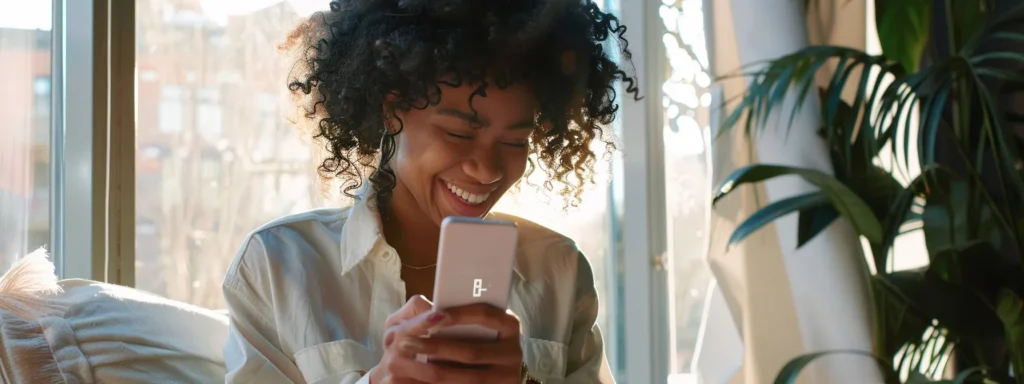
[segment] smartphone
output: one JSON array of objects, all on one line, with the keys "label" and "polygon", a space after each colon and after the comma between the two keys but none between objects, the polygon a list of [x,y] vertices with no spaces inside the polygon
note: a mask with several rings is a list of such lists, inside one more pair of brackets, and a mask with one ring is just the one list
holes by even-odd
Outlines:
[{"label": "smartphone", "polygon": [[[506,310],[510,296],[514,262],[517,250],[518,230],[516,224],[511,221],[461,217],[446,217],[441,226],[433,298],[434,309],[439,310],[471,304],[484,303]],[[445,328],[429,337],[449,338],[478,341],[495,341],[498,336],[498,331],[480,326],[461,325]]]}]

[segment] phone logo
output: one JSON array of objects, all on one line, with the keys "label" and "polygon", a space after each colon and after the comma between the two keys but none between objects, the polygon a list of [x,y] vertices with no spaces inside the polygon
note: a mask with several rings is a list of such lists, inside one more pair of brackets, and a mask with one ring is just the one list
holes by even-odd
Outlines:
[{"label": "phone logo", "polygon": [[472,293],[473,297],[481,297],[483,293],[487,291],[487,289],[483,287],[483,283],[482,279],[474,279],[473,284],[473,289]]}]

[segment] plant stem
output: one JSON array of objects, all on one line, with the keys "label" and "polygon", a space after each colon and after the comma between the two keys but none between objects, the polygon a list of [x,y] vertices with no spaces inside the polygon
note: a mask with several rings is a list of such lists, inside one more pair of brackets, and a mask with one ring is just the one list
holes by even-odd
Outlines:
[{"label": "plant stem", "polygon": [[[953,140],[954,144],[953,146],[964,161],[965,167],[969,170],[967,172],[976,183],[981,186],[980,190],[986,201],[992,209],[992,212],[1002,224],[1005,230],[1012,232],[1017,232],[1000,210],[998,205],[988,191],[980,177],[979,173],[975,168],[958,140]],[[1017,233],[1011,233],[1011,238],[1019,250],[1021,243]]]}]

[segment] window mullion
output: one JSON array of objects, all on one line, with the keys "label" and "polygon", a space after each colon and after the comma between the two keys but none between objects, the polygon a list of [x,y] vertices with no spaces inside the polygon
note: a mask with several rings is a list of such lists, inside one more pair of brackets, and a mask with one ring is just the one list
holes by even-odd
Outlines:
[{"label": "window mullion", "polygon": [[662,39],[662,23],[658,13],[661,2],[657,0],[622,0],[622,23],[630,27],[626,37],[631,40],[630,49],[644,99],[636,102],[626,93],[622,111],[623,136],[624,198],[623,230],[624,266],[623,283],[625,287],[623,309],[626,313],[625,324],[626,378],[628,383],[647,383],[666,382],[668,374],[669,337],[666,260],[665,177],[664,173],[662,92],[661,85],[665,80],[665,57]]},{"label": "window mullion", "polygon": [[64,256],[65,188],[64,146],[65,142],[64,119],[64,94],[63,63],[64,33],[63,0],[52,0],[51,47],[51,109],[50,132],[50,185],[49,208],[50,237],[48,248],[55,267],[57,276],[66,277],[65,260]]},{"label": "window mullion", "polygon": [[134,282],[135,176],[134,79],[135,3],[127,0],[54,0],[54,58],[53,67],[55,108],[51,139],[54,181],[51,200],[52,252],[62,278],[82,278],[132,286]]},{"label": "window mullion", "polygon": [[135,0],[104,0],[107,5],[108,35],[106,41],[108,45],[107,70],[107,138],[107,231],[106,236],[107,278],[109,282],[133,287],[135,283],[135,164],[136,142],[135,117]]},{"label": "window mullion", "polygon": [[54,117],[56,125],[53,150],[57,160],[53,163],[56,181],[53,185],[55,203],[53,207],[57,221],[50,223],[54,228],[54,249],[63,269],[62,278],[80,278],[105,281],[105,253],[97,251],[96,238],[103,235],[105,226],[102,220],[95,219],[104,217],[93,202],[104,197],[101,192],[98,196],[93,186],[103,181],[103,174],[97,175],[94,158],[106,154],[96,153],[94,125],[95,121],[94,94],[95,40],[94,0],[56,0],[57,21],[53,28],[60,31],[57,63],[54,74],[58,86],[56,107],[59,111]]}]

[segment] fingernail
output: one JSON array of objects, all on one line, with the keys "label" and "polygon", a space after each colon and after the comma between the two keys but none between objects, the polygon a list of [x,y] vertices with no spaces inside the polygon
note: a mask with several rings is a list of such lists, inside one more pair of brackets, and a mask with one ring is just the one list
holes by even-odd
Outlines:
[{"label": "fingernail", "polygon": [[445,319],[446,318],[446,314],[442,312],[437,312],[430,315],[427,320],[431,323],[438,323]]},{"label": "fingernail", "polygon": [[421,341],[416,338],[404,338],[401,342],[399,347],[404,351],[410,353],[418,353],[424,351],[424,345]]}]

